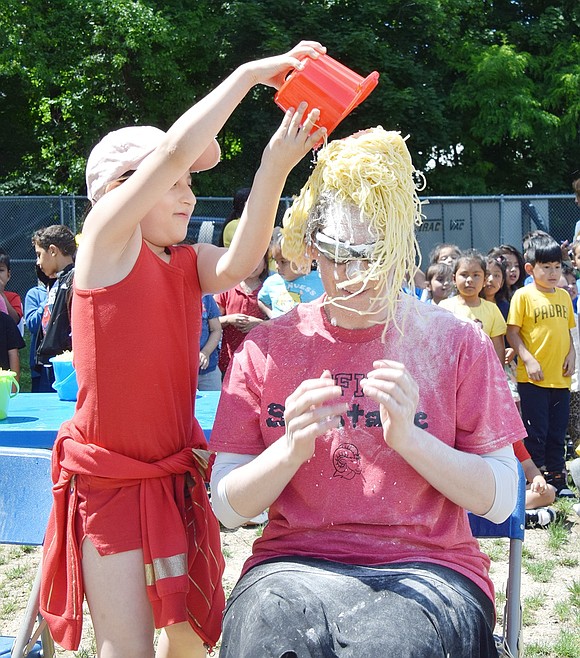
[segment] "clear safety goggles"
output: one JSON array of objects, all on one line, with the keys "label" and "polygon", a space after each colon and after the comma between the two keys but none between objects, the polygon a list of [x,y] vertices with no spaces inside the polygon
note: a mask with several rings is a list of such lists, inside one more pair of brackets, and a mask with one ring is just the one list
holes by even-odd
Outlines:
[{"label": "clear safety goggles", "polygon": [[332,238],[318,231],[312,238],[312,243],[321,254],[338,264],[342,264],[359,260],[368,261],[372,260],[373,254],[375,248],[375,244],[367,244],[351,245]]}]

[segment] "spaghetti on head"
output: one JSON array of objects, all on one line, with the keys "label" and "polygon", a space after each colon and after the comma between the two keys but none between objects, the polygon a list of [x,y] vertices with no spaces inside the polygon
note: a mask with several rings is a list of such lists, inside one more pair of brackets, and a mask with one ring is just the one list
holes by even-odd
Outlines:
[{"label": "spaghetti on head", "polygon": [[421,224],[421,207],[414,178],[415,171],[404,139],[398,132],[385,130],[379,126],[343,139],[330,142],[319,151],[316,165],[309,179],[284,216],[282,252],[298,268],[304,268],[310,262],[309,247],[313,246],[332,259],[333,241],[336,249],[336,262],[348,262],[347,250],[351,252],[351,261],[360,263],[358,267],[347,267],[348,280],[341,285],[345,288],[360,285],[359,293],[371,284],[377,291],[368,312],[374,314],[381,313],[386,326],[393,320],[396,305],[405,282],[413,280],[420,258],[414,229]]}]

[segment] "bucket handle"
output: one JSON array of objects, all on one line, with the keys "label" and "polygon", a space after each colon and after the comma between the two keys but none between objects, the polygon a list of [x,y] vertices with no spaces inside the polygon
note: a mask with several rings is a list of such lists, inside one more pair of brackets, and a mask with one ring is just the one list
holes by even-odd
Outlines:
[{"label": "bucket handle", "polygon": [[10,397],[12,398],[17,396],[20,391],[20,385],[17,380],[15,376],[12,379],[12,384],[17,387],[13,394],[12,391],[12,385],[10,388]]},{"label": "bucket handle", "polygon": [[57,382],[57,381],[53,382],[52,387],[53,389],[57,391],[67,384],[70,380],[76,376],[76,373],[74,369],[65,377],[65,378]]}]

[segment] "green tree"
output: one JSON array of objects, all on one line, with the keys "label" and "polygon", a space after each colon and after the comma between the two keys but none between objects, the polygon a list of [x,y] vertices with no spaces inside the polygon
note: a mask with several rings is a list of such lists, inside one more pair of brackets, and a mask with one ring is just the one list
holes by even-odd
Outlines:
[{"label": "green tree", "polygon": [[[29,193],[84,193],[83,175],[85,160],[91,146],[108,130],[133,123],[150,123],[165,127],[207,90],[219,48],[219,42],[214,36],[216,23],[213,3],[201,1],[192,4],[178,1],[157,3],[121,0],[87,0],[80,4],[72,0],[30,0],[26,3],[6,0],[0,14],[0,32],[4,33],[5,45],[0,56],[0,77],[23,95],[5,94],[0,105],[4,117],[11,107],[22,109],[27,118],[24,127],[32,130],[35,139],[20,144],[10,139],[10,122],[2,132],[19,166],[9,172],[3,187]],[[211,51],[205,46],[212,42]]]},{"label": "green tree", "polygon": [[[133,123],[150,123],[166,129],[176,117],[243,61],[284,51],[303,38],[316,39],[327,45],[329,54],[364,76],[376,69],[380,74],[379,86],[336,130],[331,138],[339,138],[355,130],[379,124],[405,134],[416,165],[427,173],[427,194],[470,194],[568,191],[568,173],[576,168],[580,111],[580,7],[576,0],[401,0],[238,0],[233,2],[158,0],[3,0],[0,12],[0,193],[84,193],[83,169],[90,147],[108,130]],[[283,115],[273,102],[274,90],[263,87],[253,89],[219,134],[223,155],[222,166],[199,176],[197,193],[229,196],[240,186],[249,186],[263,149]],[[296,193],[306,177],[310,164],[305,160],[291,175],[285,193]]]}]

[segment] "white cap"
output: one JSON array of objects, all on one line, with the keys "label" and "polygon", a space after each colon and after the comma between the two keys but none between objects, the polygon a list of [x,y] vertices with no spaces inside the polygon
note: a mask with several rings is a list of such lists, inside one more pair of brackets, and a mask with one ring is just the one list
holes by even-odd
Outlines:
[{"label": "white cap", "polygon": [[[165,135],[163,131],[155,127],[149,126],[132,126],[110,132],[93,148],[87,162],[86,171],[86,181],[88,197],[93,204],[102,197],[108,184],[118,179],[129,171],[136,170],[148,155],[154,151],[161,142]],[[212,168],[220,161],[220,148],[215,138],[199,158],[190,167],[190,171],[204,171]]]}]

